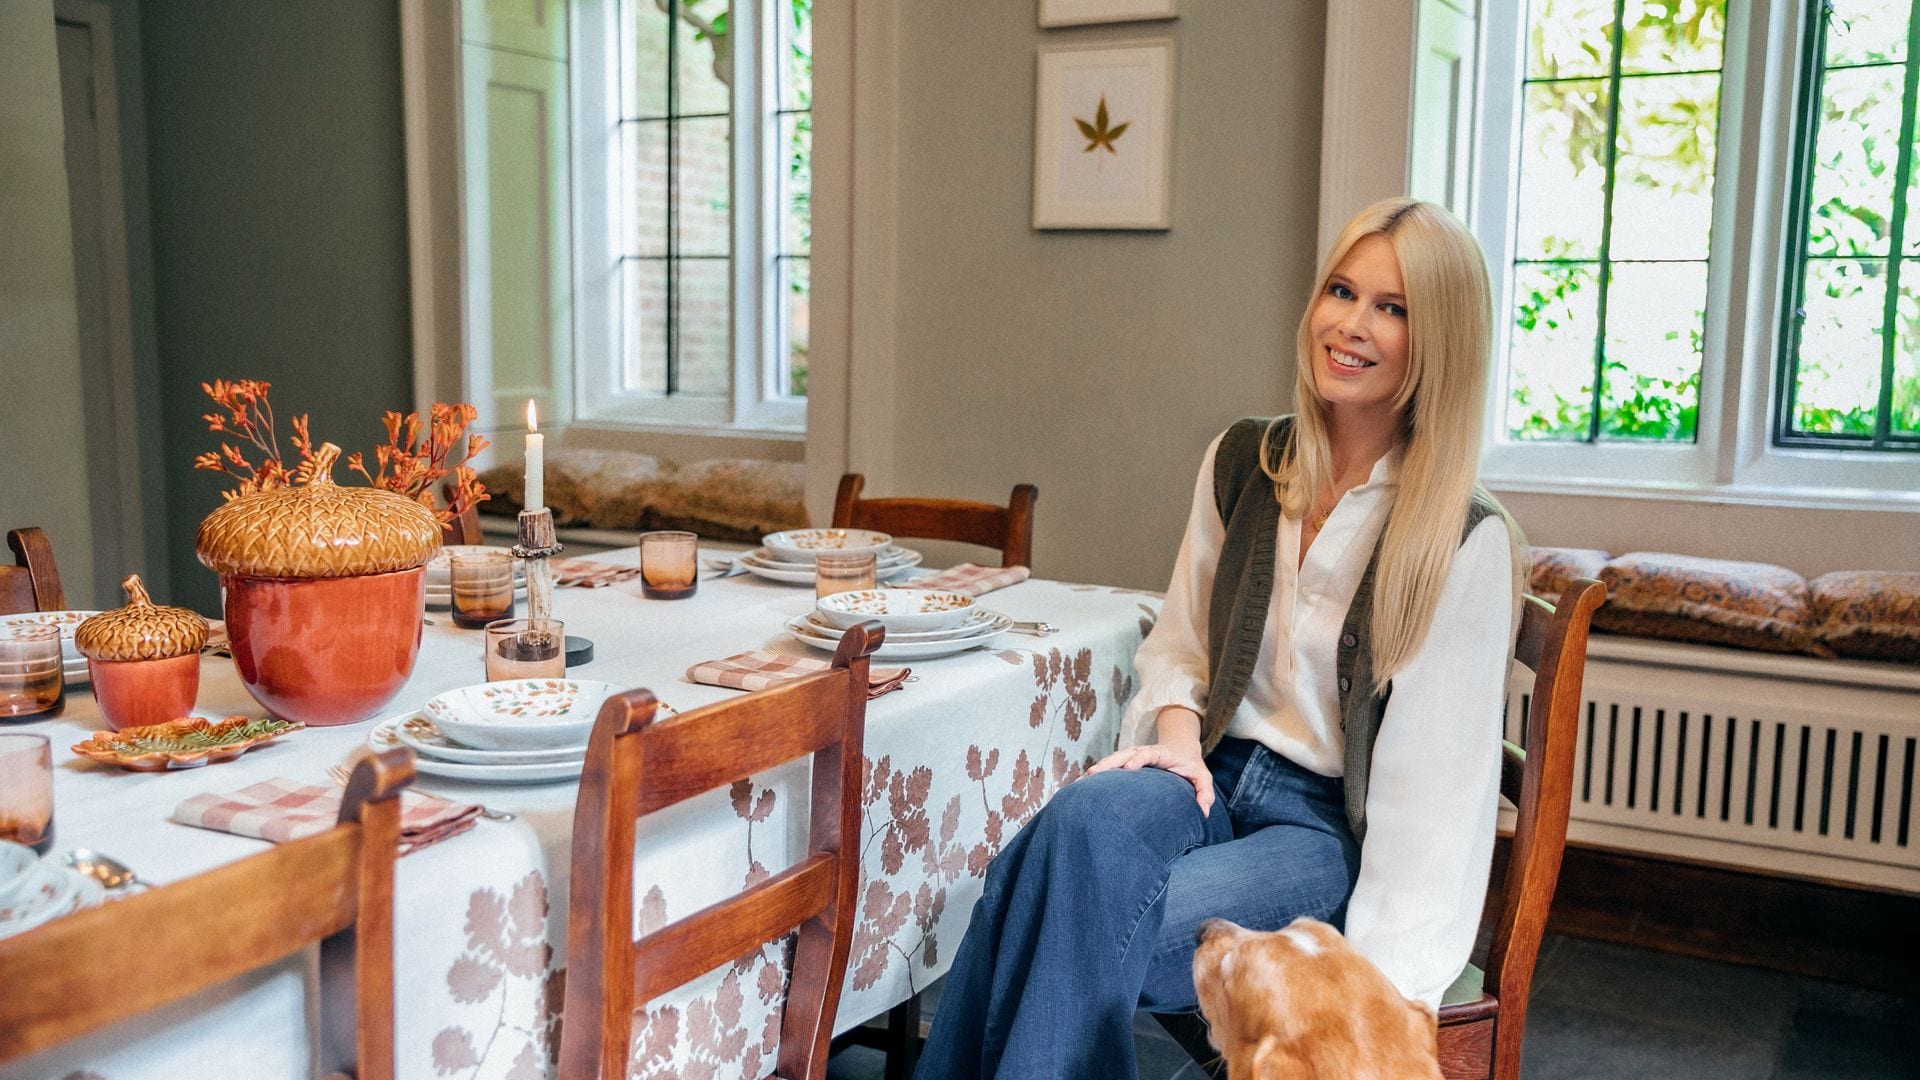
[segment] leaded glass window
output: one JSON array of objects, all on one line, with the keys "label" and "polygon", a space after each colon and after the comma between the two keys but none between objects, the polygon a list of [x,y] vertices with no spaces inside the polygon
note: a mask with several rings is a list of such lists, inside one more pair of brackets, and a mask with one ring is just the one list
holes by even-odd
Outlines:
[{"label": "leaded glass window", "polygon": [[1703,362],[1727,0],[1529,0],[1519,107],[1519,161],[1509,285],[1511,329],[1506,359],[1505,431],[1521,440],[1693,442],[1696,434]]},{"label": "leaded glass window", "polygon": [[1810,4],[1796,152],[1776,417],[1775,442],[1786,445],[1888,450],[1920,450],[1920,225],[1913,216],[1920,194],[1916,171],[1916,83],[1920,81],[1920,25],[1916,25],[1913,0],[1835,0]]}]

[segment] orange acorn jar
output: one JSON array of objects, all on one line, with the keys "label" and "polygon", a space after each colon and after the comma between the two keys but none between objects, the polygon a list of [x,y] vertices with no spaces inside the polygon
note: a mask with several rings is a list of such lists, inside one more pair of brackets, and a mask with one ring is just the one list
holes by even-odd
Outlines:
[{"label": "orange acorn jar", "polygon": [[210,629],[204,617],[184,608],[154,605],[138,574],[129,576],[121,582],[129,601],[125,607],[89,617],[75,631],[75,646],[87,659],[92,691],[104,718],[114,730],[165,723],[190,715],[198,693],[201,656]]},{"label": "orange acorn jar", "polygon": [[392,491],[335,486],[330,475],[340,449],[329,442],[316,450],[305,484],[239,495],[202,521],[197,540],[198,558],[222,577],[227,632],[235,665],[249,693],[275,717],[318,727],[352,723],[369,718],[392,698],[413,672],[423,631],[424,567],[440,546],[441,526],[432,510]]}]

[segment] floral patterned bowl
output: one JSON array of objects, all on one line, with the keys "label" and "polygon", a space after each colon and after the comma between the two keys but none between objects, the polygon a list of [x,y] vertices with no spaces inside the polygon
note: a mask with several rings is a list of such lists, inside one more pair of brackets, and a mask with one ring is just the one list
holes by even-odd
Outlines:
[{"label": "floral patterned bowl", "polygon": [[765,535],[762,541],[767,550],[778,560],[797,563],[811,563],[819,555],[825,553],[856,554],[866,552],[879,553],[891,545],[893,539],[888,534],[870,530],[831,528],[789,530]]},{"label": "floral patterned bowl", "polygon": [[553,749],[585,745],[602,702],[620,689],[603,681],[559,679],[520,679],[477,684],[446,692],[428,701],[423,711],[444,736],[463,746],[486,750]]},{"label": "floral patterned bowl", "polygon": [[887,588],[836,593],[817,600],[818,612],[836,626],[845,629],[867,620],[879,620],[888,632],[914,633],[952,628],[966,621],[974,609],[974,599],[970,595],[957,592],[903,588]]}]

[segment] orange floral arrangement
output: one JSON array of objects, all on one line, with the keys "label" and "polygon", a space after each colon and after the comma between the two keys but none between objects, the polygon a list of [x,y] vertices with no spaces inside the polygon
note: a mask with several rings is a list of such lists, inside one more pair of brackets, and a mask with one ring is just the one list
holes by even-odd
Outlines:
[{"label": "orange floral arrangement", "polygon": [[[374,449],[375,471],[369,471],[364,454],[356,451],[345,458],[347,469],[365,476],[371,486],[400,494],[435,510],[443,524],[490,497],[468,463],[491,443],[484,436],[467,433],[478,414],[473,405],[434,403],[424,424],[417,413],[386,412],[382,419],[388,440]],[[224,500],[305,480],[311,474],[314,449],[307,413],[291,418],[291,443],[296,455],[291,467],[283,454],[268,393],[271,384],[260,380],[217,380],[201,388],[224,411],[203,415],[211,433],[237,435],[250,449],[228,442],[195,458],[196,469],[223,473],[240,481],[235,488],[222,492]],[[452,477],[447,507],[438,507],[434,488],[446,477]]]}]

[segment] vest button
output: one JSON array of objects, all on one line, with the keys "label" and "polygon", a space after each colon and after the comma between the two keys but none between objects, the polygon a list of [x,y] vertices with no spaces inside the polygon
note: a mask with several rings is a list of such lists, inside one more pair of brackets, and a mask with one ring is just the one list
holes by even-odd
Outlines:
[{"label": "vest button", "polygon": [[1338,679],[1338,685],[1341,692],[1344,693],[1349,692],[1351,683],[1349,677],[1343,676]]},{"label": "vest button", "polygon": [[1341,641],[1343,646],[1351,648],[1357,645],[1357,638],[1354,634],[1348,633],[1343,635]]}]

